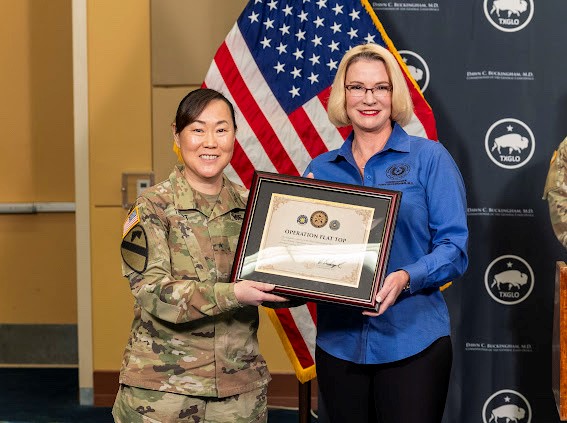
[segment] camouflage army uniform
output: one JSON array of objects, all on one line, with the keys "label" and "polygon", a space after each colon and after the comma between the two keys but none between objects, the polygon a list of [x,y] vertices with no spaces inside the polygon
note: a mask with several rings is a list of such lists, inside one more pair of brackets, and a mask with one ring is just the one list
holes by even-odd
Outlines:
[{"label": "camouflage army uniform", "polygon": [[220,398],[188,396],[121,385],[112,411],[116,423],[152,423],[156,422],[165,423],[267,423],[266,395],[267,387],[233,396]]},{"label": "camouflage army uniform", "polygon": [[550,165],[545,186],[543,199],[547,199],[549,206],[550,217],[554,233],[559,241],[567,248],[567,138],[565,138],[559,146],[552,159]]},{"label": "camouflage army uniform", "polygon": [[257,340],[258,312],[256,307],[241,305],[235,297],[233,284],[228,283],[243,218],[247,195],[246,190],[223,177],[224,183],[216,203],[212,205],[189,185],[178,165],[167,180],[145,191],[137,201],[125,224],[122,246],[123,273],[128,279],[135,298],[134,318],[120,373],[120,383],[129,386],[190,396],[223,398],[257,390],[264,392],[270,378],[265,361],[259,353]]}]

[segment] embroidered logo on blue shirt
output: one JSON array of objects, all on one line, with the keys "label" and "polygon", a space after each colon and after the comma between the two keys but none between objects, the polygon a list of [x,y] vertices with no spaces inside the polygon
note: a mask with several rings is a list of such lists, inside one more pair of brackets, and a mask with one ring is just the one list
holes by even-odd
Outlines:
[{"label": "embroidered logo on blue shirt", "polygon": [[408,164],[402,163],[397,163],[399,164],[394,164],[387,169],[386,171],[387,177],[391,179],[398,180],[405,178],[407,174],[408,174],[410,170],[410,166]]}]

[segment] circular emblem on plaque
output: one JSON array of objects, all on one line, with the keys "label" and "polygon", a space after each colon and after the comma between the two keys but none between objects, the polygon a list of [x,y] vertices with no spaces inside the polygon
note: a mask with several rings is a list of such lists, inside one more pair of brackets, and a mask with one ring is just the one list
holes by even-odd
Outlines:
[{"label": "circular emblem on plaque", "polygon": [[340,227],[340,222],[337,220],[332,220],[329,224],[329,228],[332,230],[338,230]]},{"label": "circular emblem on plaque", "polygon": [[328,220],[328,218],[327,214],[323,211],[317,211],[313,212],[310,218],[310,222],[314,227],[319,228],[323,227],[327,224]]},{"label": "circular emblem on plaque", "polygon": [[297,217],[297,223],[301,225],[305,225],[308,221],[308,217],[305,215],[301,215]]}]

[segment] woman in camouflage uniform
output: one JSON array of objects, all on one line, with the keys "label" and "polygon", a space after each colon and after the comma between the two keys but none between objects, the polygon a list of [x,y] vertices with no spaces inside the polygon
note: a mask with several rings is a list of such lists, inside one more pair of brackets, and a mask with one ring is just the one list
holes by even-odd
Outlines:
[{"label": "woman in camouflage uniform", "polygon": [[228,282],[247,200],[247,190],[229,180],[223,173],[233,154],[236,126],[233,106],[222,94],[210,89],[199,89],[188,94],[180,103],[173,128],[174,139],[184,163],[176,167],[167,180],[148,189],[137,199],[124,225],[122,245],[123,273],[128,279],[135,299],[134,318],[120,373],[120,387],[113,409],[114,421],[123,423],[144,422],[262,422],[267,420],[266,388],[270,378],[265,361],[259,353],[257,337],[258,317],[257,306],[264,301],[281,302],[285,299],[270,293],[274,285],[248,281],[232,284]]}]

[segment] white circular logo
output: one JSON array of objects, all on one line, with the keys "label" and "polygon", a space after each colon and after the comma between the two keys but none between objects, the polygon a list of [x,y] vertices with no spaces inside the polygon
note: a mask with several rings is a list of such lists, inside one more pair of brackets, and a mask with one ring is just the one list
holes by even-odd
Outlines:
[{"label": "white circular logo", "polygon": [[497,165],[503,168],[510,169],[514,169],[524,166],[533,156],[535,149],[535,138],[533,133],[529,127],[523,122],[517,119],[511,118],[505,118],[494,123],[488,130],[485,137],[485,150],[490,159]]},{"label": "white circular logo", "polygon": [[510,422],[521,423],[531,423],[532,413],[530,403],[523,395],[516,391],[507,389],[498,391],[492,395],[485,401],[482,412],[483,422],[486,423]]},{"label": "white circular logo", "polygon": [[421,56],[416,53],[412,51],[406,50],[399,50],[398,52],[404,61],[411,75],[417,83],[420,88],[422,93],[426,90],[429,83],[430,73],[429,69],[426,62]]},{"label": "white circular logo", "polygon": [[495,28],[505,32],[513,32],[521,30],[531,21],[534,11],[534,5],[533,0],[484,0],[484,12],[487,19]]},{"label": "white circular logo", "polygon": [[519,256],[511,255],[504,255],[497,258],[490,263],[485,272],[484,280],[486,289],[490,296],[496,301],[502,304],[509,305],[514,305],[522,302],[530,295],[533,289],[535,281],[533,270],[527,262]]}]

